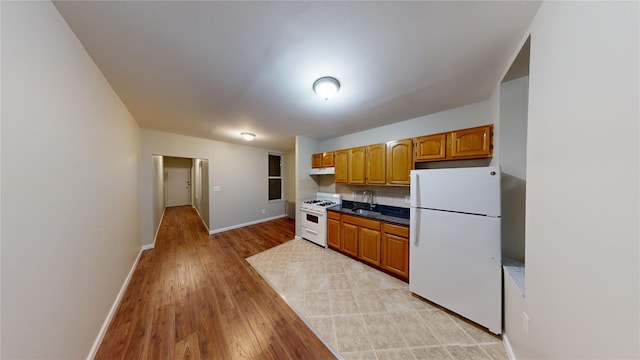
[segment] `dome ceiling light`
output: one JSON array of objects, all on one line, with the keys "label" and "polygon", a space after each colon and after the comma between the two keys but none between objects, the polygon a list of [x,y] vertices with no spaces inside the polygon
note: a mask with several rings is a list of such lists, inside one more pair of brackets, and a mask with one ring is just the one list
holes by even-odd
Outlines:
[{"label": "dome ceiling light", "polygon": [[254,140],[254,139],[256,135],[252,133],[248,132],[242,132],[241,135],[246,141],[250,141]]},{"label": "dome ceiling light", "polygon": [[322,98],[326,101],[332,97],[336,94],[340,87],[340,82],[336,78],[332,77],[322,77],[318,79],[313,83],[313,89],[316,94],[321,98]]}]

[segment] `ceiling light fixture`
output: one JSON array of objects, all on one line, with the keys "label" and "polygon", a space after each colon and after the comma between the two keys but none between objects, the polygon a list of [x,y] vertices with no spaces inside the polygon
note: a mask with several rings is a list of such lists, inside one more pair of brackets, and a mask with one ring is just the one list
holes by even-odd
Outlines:
[{"label": "ceiling light fixture", "polygon": [[256,135],[252,133],[248,132],[242,132],[241,135],[246,141],[250,141],[254,140],[254,139]]},{"label": "ceiling light fixture", "polygon": [[336,78],[332,77],[322,77],[318,79],[313,83],[313,89],[315,93],[326,101],[332,97],[336,94],[340,87],[340,82]]}]

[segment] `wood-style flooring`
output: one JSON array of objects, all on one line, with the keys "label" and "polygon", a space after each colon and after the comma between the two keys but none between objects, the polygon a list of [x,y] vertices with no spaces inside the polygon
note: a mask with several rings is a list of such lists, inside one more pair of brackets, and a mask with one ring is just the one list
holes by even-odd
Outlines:
[{"label": "wood-style flooring", "polygon": [[335,357],[294,312],[244,259],[294,238],[294,222],[286,217],[209,236],[194,209],[189,206],[167,208],[158,235],[155,248],[143,253],[117,312],[112,321],[95,358],[100,359],[335,359]]}]

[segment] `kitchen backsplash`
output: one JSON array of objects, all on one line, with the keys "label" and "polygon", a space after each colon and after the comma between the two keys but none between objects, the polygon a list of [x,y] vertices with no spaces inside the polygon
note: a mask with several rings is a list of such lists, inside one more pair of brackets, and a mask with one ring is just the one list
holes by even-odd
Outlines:
[{"label": "kitchen backsplash", "polygon": [[[312,199],[316,197],[316,192],[321,191],[326,191],[321,188],[320,186],[320,190],[317,182],[311,179],[300,179],[298,182],[298,189],[300,197],[303,200]],[[334,192],[333,190],[326,192]]]},{"label": "kitchen backsplash", "polygon": [[379,204],[400,207],[409,208],[409,203],[405,202],[405,198],[409,198],[410,192],[409,187],[399,186],[347,185],[349,184],[335,184],[333,176],[314,176],[313,180],[300,180],[299,184],[301,193],[303,194],[302,198],[313,198],[316,191],[333,193],[337,193],[341,194],[343,199],[351,201],[361,201],[362,197],[362,193],[366,190],[371,190],[374,194],[374,203]]},{"label": "kitchen backsplash", "polygon": [[341,194],[343,199],[353,201],[361,201],[363,192],[366,190],[371,190],[374,195],[373,203],[378,204],[408,208],[409,204],[405,202],[405,198],[409,198],[410,192],[409,187],[383,186],[362,186],[343,184],[336,184],[332,182],[327,185],[320,184],[320,191],[327,192],[332,192]]}]

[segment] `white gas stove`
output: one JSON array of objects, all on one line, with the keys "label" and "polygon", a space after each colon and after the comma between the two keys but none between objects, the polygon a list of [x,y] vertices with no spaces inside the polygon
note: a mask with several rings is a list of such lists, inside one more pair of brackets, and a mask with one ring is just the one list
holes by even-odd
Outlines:
[{"label": "white gas stove", "polygon": [[327,248],[326,228],[327,224],[326,208],[336,205],[341,204],[341,194],[318,192],[315,199],[303,201],[300,209],[302,222],[301,227],[302,237],[319,245]]}]

